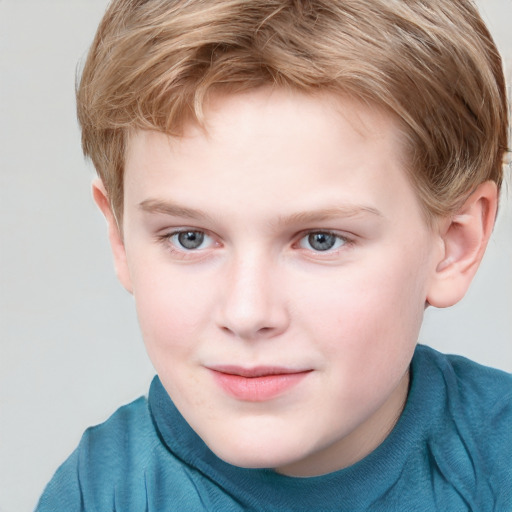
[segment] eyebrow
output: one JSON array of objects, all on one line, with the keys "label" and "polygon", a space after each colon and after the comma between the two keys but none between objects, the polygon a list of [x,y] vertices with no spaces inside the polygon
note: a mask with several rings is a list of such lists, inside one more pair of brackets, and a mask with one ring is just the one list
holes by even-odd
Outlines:
[{"label": "eyebrow", "polygon": [[360,205],[354,205],[350,204],[315,210],[294,213],[290,215],[278,217],[276,224],[307,224],[329,220],[335,218],[346,218],[360,216],[367,214],[380,217],[383,217],[382,213],[378,210],[372,207]]},{"label": "eyebrow", "polygon": [[[379,217],[383,217],[382,213],[378,210],[370,206],[356,205],[350,204],[315,210],[299,212],[284,216],[280,216],[275,220],[270,223],[274,225],[307,224],[325,221],[330,219],[342,217],[345,218],[350,217],[363,216],[368,214]],[[163,214],[175,217],[185,218],[195,220],[213,220],[212,216],[202,210],[189,208],[178,204],[163,200],[157,199],[146,199],[138,205],[144,211],[153,214]]]},{"label": "eyebrow", "polygon": [[163,214],[176,217],[187,218],[195,220],[210,220],[213,218],[208,214],[201,210],[193,209],[174,203],[157,199],[148,199],[143,201],[139,204],[139,208],[146,212],[154,214]]}]

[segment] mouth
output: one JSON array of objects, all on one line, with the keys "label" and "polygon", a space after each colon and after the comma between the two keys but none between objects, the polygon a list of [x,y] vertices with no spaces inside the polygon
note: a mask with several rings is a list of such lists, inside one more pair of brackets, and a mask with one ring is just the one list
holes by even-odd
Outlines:
[{"label": "mouth", "polygon": [[262,402],[276,398],[300,383],[312,371],[311,369],[303,370],[292,369],[280,367],[263,367],[245,368],[233,366],[219,366],[210,368],[214,379],[224,392],[238,400],[254,402]]}]

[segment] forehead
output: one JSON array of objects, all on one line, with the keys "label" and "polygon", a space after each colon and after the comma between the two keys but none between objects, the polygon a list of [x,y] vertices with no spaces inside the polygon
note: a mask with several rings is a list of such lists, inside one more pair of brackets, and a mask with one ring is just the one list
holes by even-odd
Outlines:
[{"label": "forehead", "polygon": [[[326,139],[326,127],[335,137],[341,121],[351,126],[351,133],[345,129],[343,137],[352,136],[354,141],[363,142],[371,139],[394,143],[399,154],[405,138],[394,115],[375,103],[366,103],[351,97],[320,90],[316,93],[303,93],[290,89],[263,87],[235,94],[221,93],[213,94],[205,104],[203,125],[199,126],[196,122],[186,122],[180,136],[168,137],[169,143],[174,150],[183,150],[188,145],[195,145],[201,140],[212,143],[210,149],[215,145],[221,148],[223,142],[229,140],[232,146],[249,132],[257,137],[252,140],[253,145],[264,142],[277,134],[281,143],[297,141],[301,138],[318,141]],[[149,140],[148,133],[141,130],[133,130],[128,136],[128,157],[135,143]],[[233,126],[235,119],[239,124]],[[286,134],[281,129],[286,127]]]},{"label": "forehead", "polygon": [[[125,198],[127,204],[138,204],[142,201],[170,198],[217,208],[259,206],[263,210],[279,206],[285,215],[287,207],[320,206],[321,202],[366,204],[371,208],[383,207],[396,200],[396,195],[405,195],[410,198],[414,195],[404,169],[403,136],[395,119],[378,107],[332,94],[309,95],[288,91],[263,89],[235,95],[220,95],[213,98],[205,111],[205,127],[189,125],[181,137],[170,137],[162,133],[139,131],[132,134],[128,142],[125,178]],[[410,206],[418,208],[415,199]]]}]

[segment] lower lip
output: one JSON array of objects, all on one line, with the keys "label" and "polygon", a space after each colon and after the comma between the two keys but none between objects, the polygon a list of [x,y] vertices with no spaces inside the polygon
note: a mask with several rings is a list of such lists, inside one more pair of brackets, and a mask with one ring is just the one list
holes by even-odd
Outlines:
[{"label": "lower lip", "polygon": [[285,374],[267,375],[249,378],[237,375],[229,374],[217,371],[213,371],[214,377],[224,391],[230,395],[240,400],[256,402],[266,401],[276,397],[284,393],[295,386],[307,376],[309,371]]}]

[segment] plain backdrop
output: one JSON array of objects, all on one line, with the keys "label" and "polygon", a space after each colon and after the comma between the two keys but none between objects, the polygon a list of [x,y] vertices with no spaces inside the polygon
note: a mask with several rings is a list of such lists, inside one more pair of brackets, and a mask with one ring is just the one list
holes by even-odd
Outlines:
[{"label": "plain backdrop", "polygon": [[[77,444],[85,427],[105,420],[118,406],[146,393],[153,372],[140,338],[132,300],[116,281],[107,244],[105,223],[91,201],[90,185],[94,172],[82,158],[74,102],[75,69],[83,58],[107,3],[103,0],[0,0],[0,220],[1,224],[0,259],[1,342],[0,365],[0,512],[20,512],[32,510],[43,488],[56,469]],[[483,363],[512,371],[512,192],[505,191],[497,226],[479,275],[464,302],[449,310],[428,310],[420,340],[443,351],[459,353]],[[479,3],[506,60],[509,79],[512,61],[512,0],[483,0]]]}]

